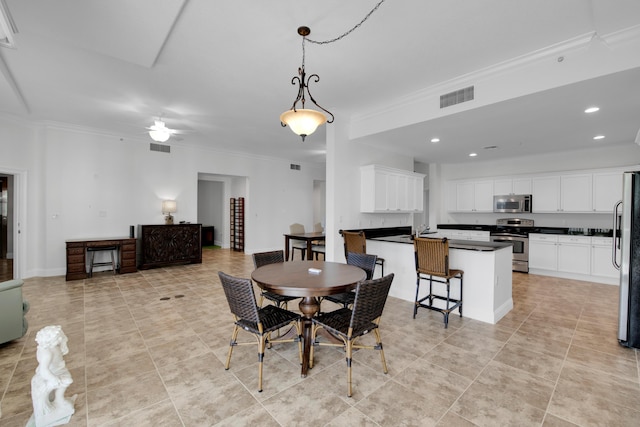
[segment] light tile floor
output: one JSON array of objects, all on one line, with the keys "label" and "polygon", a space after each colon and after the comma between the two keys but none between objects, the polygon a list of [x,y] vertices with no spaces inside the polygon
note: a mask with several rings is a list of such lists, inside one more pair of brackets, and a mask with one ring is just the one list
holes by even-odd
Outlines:
[{"label": "light tile floor", "polygon": [[25,338],[0,346],[1,426],[24,426],[31,413],[30,380],[36,367],[34,334],[45,325],[61,324],[69,340],[70,351],[65,360],[74,380],[66,395],[77,394],[76,411],[69,426],[208,426],[212,425],[311,426],[529,426],[640,426],[640,396],[638,351],[620,347],[616,338],[618,288],[614,286],[514,273],[514,309],[495,326],[452,315],[448,330],[444,330],[441,314],[421,309],[413,321],[411,303],[390,297],[380,326],[390,373],[383,374],[377,352],[356,351],[353,366],[354,397],[346,398],[346,365],[341,350],[322,346],[316,350],[315,365],[307,378],[301,379],[295,344],[274,345],[265,355],[264,392],[257,393],[257,360],[255,346],[235,348],[229,372],[223,367],[233,324],[217,275],[218,270],[248,278],[253,268],[251,257],[222,249],[205,249],[203,264],[151,270],[116,277],[104,272],[90,280],[65,282],[64,277],[27,279],[23,291],[31,304],[29,332]]}]

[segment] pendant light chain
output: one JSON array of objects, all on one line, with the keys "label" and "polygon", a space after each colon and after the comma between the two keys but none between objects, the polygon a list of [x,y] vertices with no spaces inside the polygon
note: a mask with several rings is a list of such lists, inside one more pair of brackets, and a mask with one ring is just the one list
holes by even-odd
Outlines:
[{"label": "pendant light chain", "polygon": [[[345,37],[358,28],[376,11],[385,0],[380,0],[372,10],[357,24],[352,28],[346,32],[339,36],[329,40],[322,41],[318,41],[310,39],[307,39],[310,43],[322,45],[325,44],[329,44],[340,40]],[[304,41],[306,37],[303,37],[303,66],[304,64]]]}]

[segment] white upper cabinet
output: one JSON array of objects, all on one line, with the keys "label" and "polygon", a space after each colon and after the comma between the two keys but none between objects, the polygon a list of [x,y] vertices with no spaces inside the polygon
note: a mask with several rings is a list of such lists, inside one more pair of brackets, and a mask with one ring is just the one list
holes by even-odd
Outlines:
[{"label": "white upper cabinet", "polygon": [[592,196],[593,192],[592,187],[592,174],[577,174],[575,175],[562,175],[560,189],[561,201],[560,210],[563,212],[592,212]]},{"label": "white upper cabinet", "polygon": [[459,212],[493,212],[493,180],[487,180],[485,181],[461,181],[456,183],[455,190],[455,198],[456,202],[454,211]]},{"label": "white upper cabinet", "polygon": [[532,204],[534,213],[549,212],[592,212],[593,199],[592,180],[592,174],[571,174],[573,175],[547,176],[534,177],[532,180],[532,188],[533,200]]},{"label": "white upper cabinet", "polygon": [[622,170],[606,169],[597,169],[554,174],[544,174],[516,177],[496,177],[492,179],[484,179],[472,180],[468,179],[447,181],[445,186],[446,190],[446,206],[448,212],[493,212],[493,195],[524,194],[532,194],[532,213],[609,213],[613,211],[613,206],[622,196]]},{"label": "white upper cabinet", "polygon": [[384,212],[388,213],[419,212],[423,210],[423,197],[424,175],[408,171],[394,169],[379,165],[361,166],[361,212]]},{"label": "white upper cabinet", "polygon": [[618,172],[597,173],[593,174],[593,211],[596,212],[609,213],[613,212],[613,207],[616,202],[622,199],[622,171]]},{"label": "white upper cabinet", "polygon": [[513,179],[509,178],[502,179],[498,179],[494,180],[494,195],[503,195],[516,194],[513,190]]},{"label": "white upper cabinet", "polygon": [[532,194],[532,179],[529,177],[525,178],[513,178],[513,194]]},{"label": "white upper cabinet", "polygon": [[500,178],[494,180],[494,187],[493,191],[494,195],[525,194],[531,194],[532,181],[530,177],[524,178]]},{"label": "white upper cabinet", "polygon": [[542,177],[536,177],[532,178],[532,194],[533,198],[532,203],[532,210],[534,213],[539,212],[558,212],[560,209],[560,176],[544,176]]}]

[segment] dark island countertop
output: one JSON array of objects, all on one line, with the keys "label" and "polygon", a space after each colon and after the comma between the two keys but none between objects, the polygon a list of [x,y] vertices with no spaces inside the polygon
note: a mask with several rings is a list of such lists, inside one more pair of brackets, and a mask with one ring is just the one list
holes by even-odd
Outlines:
[{"label": "dark island countertop", "polygon": [[[512,246],[510,243],[498,242],[485,242],[479,241],[457,240],[449,240],[449,249],[457,249],[489,252]],[[394,236],[387,236],[368,239],[368,240],[406,244],[413,244],[413,237],[410,235],[398,235]]]}]

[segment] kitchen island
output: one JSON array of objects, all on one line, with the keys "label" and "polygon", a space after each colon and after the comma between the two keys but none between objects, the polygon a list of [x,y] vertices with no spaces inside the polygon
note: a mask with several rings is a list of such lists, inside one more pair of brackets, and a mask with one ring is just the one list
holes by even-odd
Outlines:
[{"label": "kitchen island", "polygon": [[[464,270],[463,305],[463,316],[488,323],[495,324],[513,308],[512,291],[512,245],[503,243],[460,240],[449,240],[449,263],[451,268]],[[385,258],[385,271],[393,272],[395,276],[389,295],[411,302],[415,302],[416,277],[414,247],[412,237],[407,235],[367,238],[367,252]],[[451,286],[452,298],[459,298],[459,286]],[[425,288],[421,285],[421,296]]]}]

